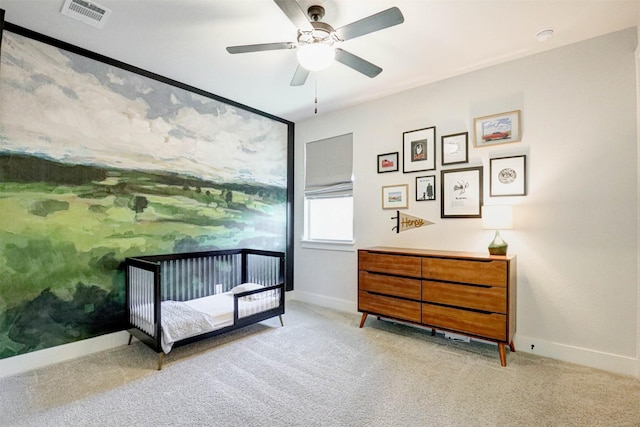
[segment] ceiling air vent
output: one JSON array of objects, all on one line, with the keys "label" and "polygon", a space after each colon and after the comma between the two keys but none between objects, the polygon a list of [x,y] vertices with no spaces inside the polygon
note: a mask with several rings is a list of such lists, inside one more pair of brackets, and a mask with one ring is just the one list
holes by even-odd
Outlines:
[{"label": "ceiling air vent", "polygon": [[84,0],[66,0],[61,11],[62,14],[97,28],[102,28],[106,20],[111,13],[111,10],[92,2]]}]

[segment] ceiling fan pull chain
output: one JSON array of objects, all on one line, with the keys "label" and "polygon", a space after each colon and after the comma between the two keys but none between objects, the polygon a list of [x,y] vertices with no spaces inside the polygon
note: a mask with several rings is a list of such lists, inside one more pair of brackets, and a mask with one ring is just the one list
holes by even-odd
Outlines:
[{"label": "ceiling fan pull chain", "polygon": [[317,93],[317,88],[318,86],[317,79],[316,77],[315,84],[315,100],[314,98],[315,105],[315,109],[314,114],[317,114],[317,106],[318,102]]}]

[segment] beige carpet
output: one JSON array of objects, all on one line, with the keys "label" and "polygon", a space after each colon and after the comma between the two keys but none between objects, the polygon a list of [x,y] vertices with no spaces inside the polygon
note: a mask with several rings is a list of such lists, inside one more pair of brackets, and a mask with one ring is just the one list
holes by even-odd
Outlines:
[{"label": "beige carpet", "polygon": [[456,343],[414,328],[369,318],[363,330],[358,328],[360,315],[343,313],[293,301],[284,316],[285,326],[281,328],[277,318],[219,337],[176,349],[166,356],[163,371],[156,371],[156,354],[139,342],[90,356],[0,380],[0,426],[11,426],[325,426],[640,426],[640,383],[637,379],[556,361],[525,353],[507,353],[508,367],[501,368],[495,345]]}]

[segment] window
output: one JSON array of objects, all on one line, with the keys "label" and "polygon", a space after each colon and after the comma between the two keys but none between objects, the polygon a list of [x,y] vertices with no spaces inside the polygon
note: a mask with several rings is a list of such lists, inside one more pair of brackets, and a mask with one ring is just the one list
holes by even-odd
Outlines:
[{"label": "window", "polygon": [[336,198],[306,199],[305,204],[306,240],[343,241],[351,241],[353,236],[353,197],[338,197]]},{"label": "window", "polygon": [[306,143],[305,148],[305,170],[304,239],[310,241],[349,242],[353,241],[353,204],[352,165],[353,161],[352,134]]}]

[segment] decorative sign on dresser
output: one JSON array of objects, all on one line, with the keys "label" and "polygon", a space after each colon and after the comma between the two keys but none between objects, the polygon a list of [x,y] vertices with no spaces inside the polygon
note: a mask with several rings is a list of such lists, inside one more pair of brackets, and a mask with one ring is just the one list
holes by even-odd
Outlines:
[{"label": "decorative sign on dresser", "polygon": [[514,352],[513,338],[516,328],[516,284],[517,268],[515,255],[497,256],[475,253],[384,247],[372,247],[358,250],[358,310],[363,313],[360,325],[362,329],[369,314],[428,327],[432,329],[432,335],[437,330],[456,333],[479,339],[497,343],[501,365],[506,366],[506,345]]}]

